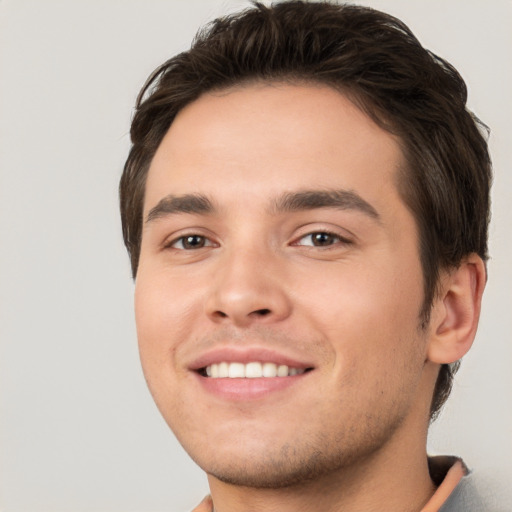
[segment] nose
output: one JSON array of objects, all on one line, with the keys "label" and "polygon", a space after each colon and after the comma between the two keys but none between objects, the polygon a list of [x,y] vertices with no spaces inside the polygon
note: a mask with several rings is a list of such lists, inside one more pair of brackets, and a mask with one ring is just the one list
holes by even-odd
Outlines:
[{"label": "nose", "polygon": [[276,259],[263,254],[259,251],[245,249],[236,251],[223,255],[218,261],[206,301],[206,312],[210,319],[216,323],[230,324],[239,327],[246,327],[255,323],[269,323],[281,321],[289,316],[292,309],[290,299],[286,289],[286,279],[282,269],[276,261],[271,261]]}]

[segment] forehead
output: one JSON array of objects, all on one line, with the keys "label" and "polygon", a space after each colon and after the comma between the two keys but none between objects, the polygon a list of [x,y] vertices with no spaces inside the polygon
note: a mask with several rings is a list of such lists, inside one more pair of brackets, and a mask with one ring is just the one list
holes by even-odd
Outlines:
[{"label": "forehead", "polygon": [[378,126],[345,96],[330,87],[319,85],[264,84],[247,85],[205,94],[182,110],[175,119],[154,156],[147,179],[145,213],[168,193],[179,195],[194,192],[217,195],[220,201],[229,194],[234,197],[268,197],[290,189],[324,189],[335,188],[355,191],[363,195],[378,196],[387,189],[396,191],[396,178],[403,159],[399,144],[395,137]]}]

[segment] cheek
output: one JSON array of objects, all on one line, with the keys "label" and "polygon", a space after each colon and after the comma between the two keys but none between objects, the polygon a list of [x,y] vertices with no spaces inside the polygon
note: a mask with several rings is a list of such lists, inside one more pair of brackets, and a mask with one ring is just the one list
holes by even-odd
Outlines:
[{"label": "cheek", "polygon": [[168,413],[178,406],[179,398],[174,391],[177,387],[177,380],[182,377],[175,356],[176,348],[179,344],[181,334],[184,330],[182,322],[177,321],[186,317],[181,303],[175,295],[179,292],[162,276],[148,276],[143,271],[138,274],[135,289],[135,313],[140,359],[146,382],[156,404],[167,422],[172,415]]},{"label": "cheek", "polygon": [[197,288],[179,279],[175,279],[166,272],[151,272],[141,268],[136,280],[135,293],[135,314],[139,339],[142,343],[158,341],[163,344],[167,344],[175,338],[179,339],[181,330],[183,330],[194,306],[196,294],[190,291]]},{"label": "cheek", "polygon": [[148,384],[156,379],[157,375],[166,371],[170,363],[169,357],[173,352],[183,326],[178,320],[186,317],[184,311],[183,302],[178,300],[177,296],[179,292],[165,276],[157,275],[148,276],[141,268],[136,280],[135,293],[135,314],[140,357],[143,368]]},{"label": "cheek", "polygon": [[[423,300],[423,286],[420,269],[396,268],[381,260],[380,264],[365,262],[356,264],[324,266],[314,280],[311,275],[299,276],[300,283],[296,290],[296,302],[305,304],[305,310],[312,312],[312,317],[317,317],[324,326],[338,328],[341,323],[344,329],[359,329],[364,330],[378,326],[381,333],[390,328],[400,328],[418,324],[419,314]],[[397,261],[392,261],[395,267]]]},{"label": "cheek", "polygon": [[393,269],[384,264],[372,267],[368,265],[352,266],[348,269],[338,268],[323,273],[322,286],[312,287],[304,284],[300,294],[304,312],[309,315],[315,329],[321,331],[336,353],[336,364],[340,374],[348,376],[371,371],[373,375],[385,374],[394,367],[406,365],[408,360],[413,356],[417,364],[422,364],[422,352],[424,348],[418,341],[419,314],[423,300],[422,282],[417,276],[420,272],[415,273],[407,270]]}]

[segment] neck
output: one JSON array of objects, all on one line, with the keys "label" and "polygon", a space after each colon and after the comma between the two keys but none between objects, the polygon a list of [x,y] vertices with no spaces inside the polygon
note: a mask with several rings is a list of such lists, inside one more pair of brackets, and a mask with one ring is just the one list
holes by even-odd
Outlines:
[{"label": "neck", "polygon": [[[419,512],[436,489],[429,476],[426,449],[426,428],[417,425],[421,439],[408,439],[398,435],[378,451],[362,460],[313,480],[300,483],[292,487],[273,489],[260,489],[237,486],[222,482],[210,474],[208,478],[216,512],[295,512],[299,510],[306,512],[354,512],[363,510],[367,512]],[[410,425],[403,430],[411,433]]]}]

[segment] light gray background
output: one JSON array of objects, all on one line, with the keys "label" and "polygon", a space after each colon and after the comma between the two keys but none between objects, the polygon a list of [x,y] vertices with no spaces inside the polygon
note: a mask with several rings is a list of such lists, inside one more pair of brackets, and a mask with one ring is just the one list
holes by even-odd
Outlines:
[{"label": "light gray background", "polygon": [[[128,261],[122,245],[117,207],[117,184],[129,146],[128,129],[135,97],[146,76],[170,55],[187,48],[198,26],[216,15],[248,4],[244,1],[192,0],[173,2],[169,0],[0,0],[0,318],[0,420],[0,510],[11,512],[150,511],[188,511],[207,490],[205,478],[174,440],[149,397],[139,366],[132,310],[132,286]],[[512,337],[512,213],[511,132],[512,110],[512,2],[508,0],[369,0],[361,2],[393,13],[407,22],[425,45],[453,63],[469,82],[470,106],[492,129],[491,146],[495,168],[490,273],[480,330],[472,353],[465,360],[448,407],[432,430],[429,446],[433,453],[459,453],[481,473],[507,481],[512,478]]]}]

